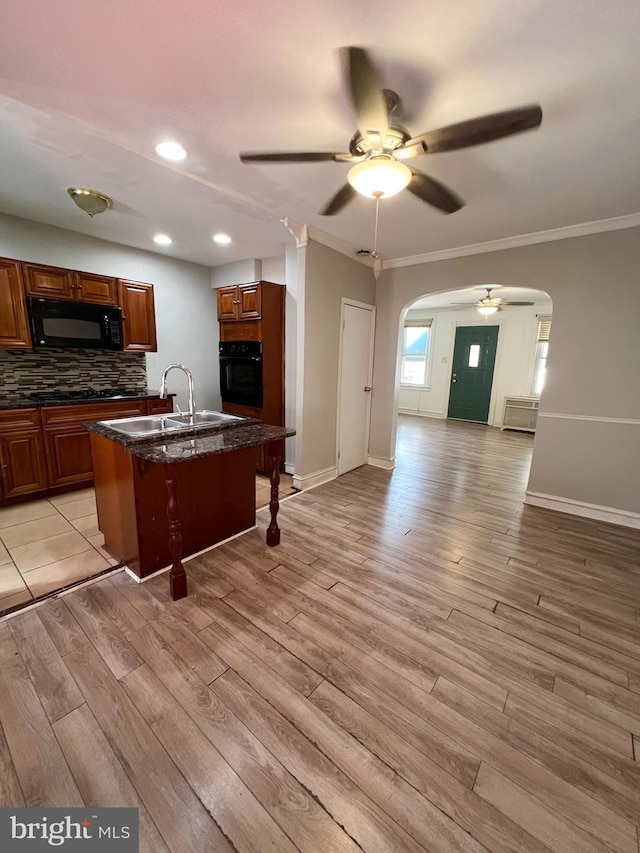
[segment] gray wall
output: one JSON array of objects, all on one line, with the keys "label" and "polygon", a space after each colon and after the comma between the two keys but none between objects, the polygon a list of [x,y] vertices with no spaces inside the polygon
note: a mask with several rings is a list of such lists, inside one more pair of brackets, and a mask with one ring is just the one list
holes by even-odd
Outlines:
[{"label": "gray wall", "polygon": [[[218,365],[218,329],[215,294],[211,289],[211,269],[202,266],[143,251],[30,221],[0,214],[0,256],[71,268],[154,284],[158,345],[158,352],[146,354],[147,377],[150,389],[158,389],[162,368],[172,362],[181,362],[191,369],[194,375],[197,406],[216,409],[220,408]],[[187,405],[186,378],[175,371],[169,379],[168,390],[177,392],[179,404],[183,407]],[[99,232],[99,220],[95,220],[96,232]]]},{"label": "gray wall", "polygon": [[297,444],[296,477],[303,477],[336,466],[336,436],[341,298],[348,297],[361,302],[375,304],[375,281],[372,269],[310,239],[304,253],[304,329],[298,328],[299,355],[298,360],[298,428],[302,440]]},{"label": "gray wall", "polygon": [[640,284],[640,229],[634,228],[384,271],[377,284],[377,324],[370,454],[386,461],[394,457],[397,398],[396,368],[401,313],[407,304],[422,295],[481,284],[499,284],[535,288],[549,293],[553,303],[553,328],[550,346],[546,386],[542,396],[529,485],[530,491],[640,514]]}]

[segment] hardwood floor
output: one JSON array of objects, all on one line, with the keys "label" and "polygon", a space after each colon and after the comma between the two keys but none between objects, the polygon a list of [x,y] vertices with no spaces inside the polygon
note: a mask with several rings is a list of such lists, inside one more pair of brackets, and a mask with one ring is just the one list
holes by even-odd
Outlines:
[{"label": "hardwood floor", "polygon": [[141,851],[276,853],[333,851],[549,853],[638,853],[640,814],[640,532],[523,506],[533,437],[469,424],[402,417],[395,472],[364,467],[281,504],[282,544],[273,550],[263,545],[268,511],[259,514],[261,528],[187,563],[190,597],[172,603],[165,576],[139,586],[123,573],[0,623],[0,806],[130,805],[140,808]]}]

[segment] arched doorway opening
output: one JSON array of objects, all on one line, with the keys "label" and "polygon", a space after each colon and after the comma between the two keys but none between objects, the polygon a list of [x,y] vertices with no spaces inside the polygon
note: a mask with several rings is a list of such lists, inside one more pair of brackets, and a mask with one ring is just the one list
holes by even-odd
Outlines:
[{"label": "arched doorway opening", "polygon": [[[396,373],[395,418],[409,416],[431,419],[469,422],[489,428],[511,429],[531,434],[530,445],[535,432],[538,404],[544,385],[552,315],[552,303],[548,294],[540,290],[486,282],[459,289],[432,293],[413,300],[404,307],[399,323]],[[500,299],[489,306],[498,309],[490,313],[478,313],[477,304],[487,294],[486,287],[492,288],[489,300]],[[402,446],[396,438],[396,461]]]}]

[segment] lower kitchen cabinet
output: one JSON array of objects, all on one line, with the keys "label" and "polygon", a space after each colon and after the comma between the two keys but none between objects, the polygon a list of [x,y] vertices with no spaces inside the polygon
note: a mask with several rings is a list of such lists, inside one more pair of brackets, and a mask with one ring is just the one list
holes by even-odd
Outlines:
[{"label": "lower kitchen cabinet", "polygon": [[44,430],[48,479],[50,487],[64,486],[90,482],[93,477],[89,435],[80,424],[72,426]]},{"label": "lower kitchen cabinet", "polygon": [[47,477],[42,436],[40,430],[8,430],[0,432],[0,463],[1,467],[0,484],[0,495],[2,499],[13,498],[41,491],[47,488]]},{"label": "lower kitchen cabinet", "polygon": [[112,403],[49,407],[42,409],[42,418],[49,484],[49,488],[91,483],[93,479],[93,471],[89,435],[82,425],[90,421],[140,416],[147,412],[147,400],[137,400],[124,403]]},{"label": "lower kitchen cabinet", "polygon": [[83,427],[84,422],[140,416],[146,414],[170,413],[173,409],[172,398],[161,400],[157,398],[136,398],[125,401],[46,407],[39,409],[0,410],[0,505],[37,493],[55,493],[78,487],[90,485],[93,481],[93,468],[89,433]]}]

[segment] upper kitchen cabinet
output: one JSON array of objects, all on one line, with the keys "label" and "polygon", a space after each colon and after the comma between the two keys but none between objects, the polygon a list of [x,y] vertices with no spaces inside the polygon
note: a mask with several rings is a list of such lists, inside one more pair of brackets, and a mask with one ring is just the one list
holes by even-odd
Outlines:
[{"label": "upper kitchen cabinet", "polygon": [[24,291],[21,267],[18,261],[6,259],[0,259],[0,348],[31,348],[31,343],[28,320],[24,296]]},{"label": "upper kitchen cabinet", "polygon": [[218,321],[225,321],[261,319],[261,281],[245,284],[217,288]]},{"label": "upper kitchen cabinet", "polygon": [[49,266],[24,263],[23,267],[25,280],[25,287],[27,295],[62,300],[74,300],[97,304],[114,306],[118,304],[117,282],[115,278]]},{"label": "upper kitchen cabinet", "polygon": [[122,311],[124,346],[124,351],[136,351],[140,352],[157,351],[157,347],[153,285],[149,284],[123,280],[118,281],[119,301]]}]

